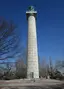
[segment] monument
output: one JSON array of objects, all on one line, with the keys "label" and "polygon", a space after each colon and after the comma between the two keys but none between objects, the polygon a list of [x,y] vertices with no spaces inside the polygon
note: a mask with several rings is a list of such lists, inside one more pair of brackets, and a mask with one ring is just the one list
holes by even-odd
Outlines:
[{"label": "monument", "polygon": [[27,54],[27,77],[28,79],[33,78],[39,78],[39,70],[38,57],[38,53],[37,44],[37,40],[36,27],[36,19],[37,11],[35,11],[33,6],[30,6],[26,12],[27,19],[28,23],[28,41]]}]

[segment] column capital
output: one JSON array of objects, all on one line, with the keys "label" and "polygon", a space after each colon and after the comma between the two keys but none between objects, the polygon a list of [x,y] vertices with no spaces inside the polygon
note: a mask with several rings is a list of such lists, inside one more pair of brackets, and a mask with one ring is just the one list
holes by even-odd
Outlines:
[{"label": "column capital", "polygon": [[29,16],[34,16],[36,19],[37,11],[26,11],[27,20]]},{"label": "column capital", "polygon": [[37,13],[37,11],[35,11],[34,6],[29,6],[27,11],[26,12],[27,20],[29,16],[33,16],[36,17]]}]

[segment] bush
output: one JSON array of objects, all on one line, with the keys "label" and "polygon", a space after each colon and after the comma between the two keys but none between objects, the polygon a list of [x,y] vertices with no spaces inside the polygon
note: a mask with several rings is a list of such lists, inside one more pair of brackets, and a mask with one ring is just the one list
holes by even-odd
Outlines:
[{"label": "bush", "polygon": [[50,74],[50,78],[53,79],[57,79],[61,80],[64,79],[64,77],[61,73],[60,71],[56,70],[55,72],[51,73]]}]

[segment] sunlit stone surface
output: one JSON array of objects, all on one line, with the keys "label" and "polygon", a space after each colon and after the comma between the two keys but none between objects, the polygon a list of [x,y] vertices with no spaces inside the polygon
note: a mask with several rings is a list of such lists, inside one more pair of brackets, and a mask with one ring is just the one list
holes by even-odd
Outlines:
[{"label": "sunlit stone surface", "polygon": [[39,72],[38,59],[38,55],[37,42],[36,28],[36,16],[37,12],[33,10],[35,9],[32,7],[30,7],[28,11],[26,13],[27,18],[28,22],[28,50],[27,54],[28,52],[27,57],[27,78],[39,78]]}]

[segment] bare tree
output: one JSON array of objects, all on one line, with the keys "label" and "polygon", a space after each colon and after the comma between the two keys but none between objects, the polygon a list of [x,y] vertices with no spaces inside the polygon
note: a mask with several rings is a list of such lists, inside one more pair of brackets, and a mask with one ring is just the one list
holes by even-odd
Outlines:
[{"label": "bare tree", "polygon": [[59,70],[61,73],[64,73],[64,60],[56,60],[55,67],[55,69]]},{"label": "bare tree", "polygon": [[56,68],[60,68],[58,69],[63,68],[64,68],[64,60],[56,60],[56,66],[55,64]]},{"label": "bare tree", "polygon": [[45,58],[43,58],[41,63],[40,64],[40,76],[45,77],[47,78],[48,74],[48,65]]},{"label": "bare tree", "polygon": [[[18,35],[17,34],[16,30],[17,26],[11,21],[12,22],[7,22],[7,21],[2,19],[2,21],[0,18],[0,64],[2,64],[6,65],[6,67],[4,66],[6,68],[3,69],[0,67],[1,70],[3,70],[4,74],[2,77],[2,79],[4,75],[6,79],[7,77],[8,79],[12,77],[11,73],[12,75],[13,73],[12,72],[12,66],[10,65],[14,64],[17,66],[13,67],[14,69],[16,67],[17,71],[16,71],[14,71],[16,75],[16,72],[18,72],[17,73],[21,71],[22,70],[22,74],[24,70],[23,71],[24,68],[24,64],[23,66],[22,64],[22,62],[19,63],[21,63],[20,65],[22,65],[21,68],[22,69],[19,71],[18,71],[20,68],[20,67],[19,64],[18,66],[19,62],[19,60],[10,63],[9,61],[5,62],[4,60],[10,58],[14,58],[15,57],[20,58],[22,56],[26,59],[25,55],[24,54],[24,48],[20,42],[20,39]],[[13,76],[15,77],[17,75]],[[3,59],[3,63],[2,61]]]},{"label": "bare tree", "polygon": [[53,65],[51,55],[49,58],[49,65],[50,71],[52,74],[53,70]]},{"label": "bare tree", "polygon": [[26,64],[25,64],[23,59],[21,58],[17,60],[16,63],[16,77],[19,78],[26,78]]},{"label": "bare tree", "polygon": [[[15,33],[16,26],[12,21],[8,23],[6,20],[0,19],[0,60],[1,60],[13,57],[13,55],[16,53],[14,52],[15,50],[18,46],[19,40],[16,34]],[[13,54],[11,56],[11,53],[15,53]],[[4,55],[4,56],[3,57],[3,55]]]}]

